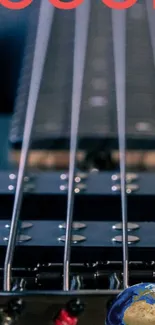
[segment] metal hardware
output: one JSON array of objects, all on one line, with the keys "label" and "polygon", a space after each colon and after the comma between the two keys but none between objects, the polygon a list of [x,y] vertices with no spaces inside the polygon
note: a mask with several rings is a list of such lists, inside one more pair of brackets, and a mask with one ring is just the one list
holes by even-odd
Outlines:
[{"label": "metal hardware", "polygon": [[[74,230],[78,230],[86,228],[86,224],[78,222],[73,222],[72,225],[72,229]],[[59,227],[61,229],[66,229],[66,223],[62,223],[64,224],[60,224]]]},{"label": "metal hardware", "polygon": [[11,185],[9,185],[8,188],[9,191],[14,191],[15,190],[15,186]]},{"label": "metal hardware", "polygon": [[35,186],[34,182],[28,180],[24,181],[26,182],[24,186],[24,193],[29,193],[34,191],[35,190]]},{"label": "metal hardware", "polygon": [[11,180],[15,180],[17,178],[16,174],[12,173],[10,174],[9,175],[9,179]]},{"label": "metal hardware", "polygon": [[6,313],[2,310],[4,309],[1,309],[0,312],[2,323],[0,324],[11,325],[13,324],[13,320],[12,317],[11,317]]},{"label": "metal hardware", "polygon": [[98,173],[99,171],[100,170],[96,168],[92,168],[91,170],[90,168],[90,173]]},{"label": "metal hardware", "polygon": [[28,182],[33,179],[31,178],[33,177],[27,176],[25,176],[24,178],[24,182]]},{"label": "metal hardware", "polygon": [[[20,317],[23,310],[23,303],[21,299],[14,298],[16,299],[11,299],[8,304],[4,307],[0,309],[0,313],[1,325],[11,325],[16,324],[19,318]],[[15,291],[16,289],[22,291],[20,285],[21,284],[17,285]]]},{"label": "metal hardware", "polygon": [[[128,238],[128,244],[133,244],[141,240],[140,239],[140,238],[136,236],[129,235]],[[122,243],[123,242],[123,238],[120,234],[119,236],[116,236],[113,238],[112,239],[113,242]]]},{"label": "metal hardware", "polygon": [[[75,185],[76,187],[74,189],[74,193],[78,194],[79,193],[82,191],[82,192],[86,190],[87,189],[87,185],[82,183],[77,184]],[[61,191],[67,191],[68,189],[68,184],[64,184],[66,185],[61,185],[60,188]]]},{"label": "metal hardware", "polygon": [[[134,181],[138,179],[138,174],[134,173],[127,173],[126,176],[126,182],[128,183],[132,183],[130,182]],[[112,180],[113,181],[119,181],[121,176],[119,175],[121,174],[114,174],[114,176],[113,174],[111,178]]]},{"label": "metal hardware", "polygon": [[67,201],[66,226],[66,230],[64,251],[64,255],[63,262],[64,260],[63,271],[63,290],[68,291],[70,286],[70,259],[71,253],[72,231],[73,212],[74,204],[74,193],[81,193],[79,188],[74,188],[74,182],[76,171],[76,154],[78,146],[78,135],[80,118],[80,114],[82,97],[82,93],[84,78],[85,64],[87,48],[87,43],[89,28],[90,6],[90,0],[85,0],[83,4],[75,10],[75,30],[74,41],[73,64],[73,82],[71,100],[71,116],[70,139],[70,144],[69,167],[68,192]]},{"label": "metal hardware", "polygon": [[34,54],[33,58],[31,78],[28,97],[27,102],[27,109],[24,128],[22,148],[20,158],[19,169],[16,189],[13,210],[11,222],[10,234],[7,247],[4,265],[4,283],[3,287],[6,292],[11,290],[11,271],[13,261],[14,251],[16,243],[17,232],[18,228],[18,220],[19,220],[24,188],[24,179],[28,157],[32,134],[34,121],[35,119],[37,102],[40,88],[44,65],[46,58],[46,53],[52,25],[54,13],[54,8],[47,2],[41,1],[37,32],[36,35],[36,40]]},{"label": "metal hardware", "polygon": [[[86,237],[79,235],[72,235],[71,240],[72,243],[75,244],[85,241],[86,241]],[[58,241],[63,242],[65,242],[66,238],[66,236],[64,235],[60,237],[59,236]]]},{"label": "metal hardware", "polygon": [[[32,227],[34,225],[32,223],[26,222],[21,222],[20,228],[23,229],[27,229]],[[5,228],[10,229],[10,224],[7,224],[6,223]]]},{"label": "metal hardware", "polygon": [[[138,224],[129,222],[128,221],[127,226],[128,231],[136,230],[140,228],[140,226]],[[117,230],[122,230],[122,223],[118,223],[112,226],[112,229]]]},{"label": "metal hardware", "polygon": [[121,178],[120,181],[120,187],[121,191],[120,195],[121,199],[121,210],[123,227],[122,231],[123,245],[123,285],[124,289],[128,287],[129,274],[128,269],[128,256],[127,233],[127,223],[128,219],[127,210],[126,184],[126,30],[127,24],[126,20],[127,16],[125,11],[112,11],[112,28],[113,40],[114,62],[115,81],[116,87],[116,101],[117,115],[118,137],[119,152],[120,162],[119,160]]},{"label": "metal hardware", "polygon": [[86,191],[87,187],[86,185],[81,183],[82,184],[78,184],[78,186],[76,186],[75,190],[74,188],[74,193],[77,194],[81,193],[82,192]]},{"label": "metal hardware", "polygon": [[[24,185],[24,192],[27,193],[33,192],[35,190],[35,186],[34,183],[28,183]],[[9,191],[14,191],[15,190],[15,186],[11,185],[9,185],[8,188]]]},{"label": "metal hardware", "polygon": [[[28,182],[34,180],[35,176],[31,174],[32,175],[27,176],[29,175],[24,176],[24,182]],[[17,179],[17,175],[13,173],[10,173],[9,175],[9,179],[12,181],[16,180]]]},{"label": "metal hardware", "polygon": [[[139,237],[133,236],[128,236],[126,193],[131,193],[132,187],[126,186],[125,154],[126,150],[125,139],[126,132],[125,123],[125,104],[126,100],[125,91],[125,56],[126,58],[125,47],[126,42],[125,40],[126,28],[125,19],[125,11],[113,11],[113,35],[114,63],[116,80],[116,97],[118,116],[119,141],[120,157],[120,167],[121,175],[120,180],[116,180],[116,183],[122,183],[118,186],[121,191],[122,211],[122,229],[123,236],[116,236],[113,241],[123,243],[123,260],[121,266],[123,265],[123,284],[124,288],[128,287],[128,267],[129,263],[128,256],[128,243],[136,242],[140,240]],[[81,89],[82,87],[82,72],[79,68],[84,66],[83,60],[79,59],[79,53],[83,43],[81,39],[86,30],[85,25],[83,27],[83,23],[87,22],[87,19],[79,19],[80,23],[77,21],[75,31],[75,37],[79,30],[82,31],[75,38],[75,43],[76,47],[75,54],[79,60],[74,60],[73,77],[73,87],[75,96],[72,101],[75,114],[75,118],[73,119],[71,136],[70,165],[69,180],[67,180],[63,183],[70,183],[67,185],[68,193],[67,213],[66,228],[66,235],[59,238],[59,240],[65,242],[64,266],[63,275],[61,270],[61,279],[63,279],[63,290],[64,288],[63,296],[69,290],[69,295],[72,294],[70,291],[70,263],[71,243],[81,243],[81,238],[86,240],[86,237],[80,236],[72,236],[72,226],[74,202],[74,190],[80,192],[80,187],[75,187],[75,183],[82,183],[81,178],[75,179],[75,163],[77,143],[77,131],[75,127],[77,119],[77,112],[82,93]],[[16,240],[16,236],[18,229],[18,221],[21,209],[20,198],[23,188],[21,190],[17,183],[17,189],[18,195],[15,199],[15,206],[11,226],[8,249],[8,253],[6,255],[4,274],[4,290],[10,291],[10,289],[13,256]],[[101,294],[101,291],[91,290],[88,294]],[[115,289],[115,273],[111,281],[111,288],[114,284]],[[106,290],[106,295],[113,293],[117,295],[117,291],[110,291]],[[24,165],[23,167],[23,173],[20,167],[19,170],[19,175],[24,175]],[[48,27],[46,15],[44,15],[45,27]],[[42,37],[39,37],[41,46],[40,49],[44,48],[42,44]],[[74,75],[81,80],[77,83],[76,82]],[[113,190],[116,191],[117,184],[112,183],[114,186]],[[111,238],[108,238],[108,243],[112,246]],[[76,61],[80,62],[80,64],[75,66]],[[103,240],[103,233],[101,228],[101,235]],[[86,290],[80,293],[82,294],[86,294]],[[81,17],[87,18],[88,14]],[[35,93],[35,86],[34,89],[31,94]],[[94,227],[92,227],[92,231],[95,232]],[[144,245],[141,239],[140,244]],[[54,244],[58,244],[57,239]],[[54,301],[56,298],[56,291],[55,293]],[[75,145],[72,139],[76,141]],[[57,222],[57,231],[59,231]],[[144,250],[142,246],[142,255]],[[98,275],[96,269],[95,275]],[[79,294],[78,291],[73,294]],[[138,184],[134,184],[134,190],[136,185]],[[80,238],[77,242],[77,237]],[[87,245],[90,245],[89,240]],[[100,283],[98,287],[100,288]],[[89,27],[88,22],[87,25]],[[53,255],[52,258],[54,260]]]},{"label": "metal hardware", "polygon": [[[32,192],[35,190],[34,176],[25,176],[24,179],[24,191],[25,193]],[[9,174],[9,178],[11,182],[12,180],[12,184],[9,184],[8,186],[8,190],[11,191],[15,191],[16,187],[16,182],[15,182],[17,178],[18,177],[14,174]]]},{"label": "metal hardware", "polygon": [[[126,187],[126,193],[128,194],[132,194],[130,193],[135,192],[139,190],[139,186],[136,184],[127,184]],[[120,192],[121,190],[121,186],[120,184],[116,184],[112,186],[112,191],[115,192]]]},{"label": "metal hardware", "polygon": [[[18,241],[19,243],[24,242],[30,241],[32,238],[30,236],[26,235],[21,235],[18,237]],[[4,237],[3,239],[4,241],[8,241],[10,239],[8,237]]]},{"label": "metal hardware", "polygon": [[32,223],[26,222],[22,222],[21,225],[21,229],[27,229],[32,227],[34,225]]},{"label": "metal hardware", "polygon": [[[88,178],[88,173],[78,172],[77,172],[75,176],[75,179],[74,179],[76,183],[78,183],[82,180],[84,180]],[[65,181],[68,180],[69,175],[67,174],[61,174],[60,179]]]}]

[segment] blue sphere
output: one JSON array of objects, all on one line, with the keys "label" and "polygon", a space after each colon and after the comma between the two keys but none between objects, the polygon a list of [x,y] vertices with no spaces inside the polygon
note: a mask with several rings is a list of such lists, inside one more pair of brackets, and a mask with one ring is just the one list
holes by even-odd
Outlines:
[{"label": "blue sphere", "polygon": [[151,324],[149,325],[155,324],[155,284],[147,283],[142,283],[130,287],[125,290],[117,296],[107,314],[106,321],[105,325],[146,325]]}]

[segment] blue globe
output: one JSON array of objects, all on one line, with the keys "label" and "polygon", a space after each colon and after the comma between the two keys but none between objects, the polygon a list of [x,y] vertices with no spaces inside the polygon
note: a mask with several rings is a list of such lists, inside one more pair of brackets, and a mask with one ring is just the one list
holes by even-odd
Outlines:
[{"label": "blue globe", "polygon": [[106,321],[105,325],[151,325],[155,324],[155,284],[147,283],[140,283],[142,284],[135,285],[128,288],[118,295],[116,299],[113,303],[107,314]]}]

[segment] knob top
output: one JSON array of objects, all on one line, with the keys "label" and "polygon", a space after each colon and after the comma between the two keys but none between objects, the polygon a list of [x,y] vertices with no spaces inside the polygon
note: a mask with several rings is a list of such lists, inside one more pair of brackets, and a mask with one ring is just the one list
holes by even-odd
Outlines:
[{"label": "knob top", "polygon": [[66,306],[66,309],[70,315],[71,315],[75,317],[79,316],[84,310],[85,306],[84,303],[83,303],[78,299],[73,299],[75,300],[71,300]]}]

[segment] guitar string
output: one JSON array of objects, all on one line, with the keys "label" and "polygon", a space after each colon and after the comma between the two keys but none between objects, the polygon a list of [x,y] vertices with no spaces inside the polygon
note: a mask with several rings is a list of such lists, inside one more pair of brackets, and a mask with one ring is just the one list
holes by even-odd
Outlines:
[{"label": "guitar string", "polygon": [[128,244],[127,221],[127,210],[126,187],[126,10],[112,10],[112,18],[113,40],[114,58],[115,76],[116,96],[117,116],[118,134],[118,138],[120,161],[120,167],[121,197],[122,222],[123,253],[123,282],[124,288],[128,288]]},{"label": "guitar string", "polygon": [[[69,290],[69,271],[70,249],[70,245],[72,222],[71,218],[74,198],[74,185],[75,163],[77,143],[78,123],[79,125],[80,106],[82,90],[82,82],[83,74],[79,74],[79,67],[83,66],[83,73],[84,71],[84,61],[82,66],[81,61],[77,55],[83,53],[83,59],[85,59],[87,36],[84,32],[82,35],[85,36],[85,51],[77,51],[77,46],[81,40],[81,35],[77,30],[77,22],[76,24],[76,36],[79,41],[75,41],[74,69],[72,105],[72,113],[70,155],[69,177],[68,198],[67,213],[66,232],[66,236],[64,258],[64,289]],[[12,220],[11,225],[10,236],[6,256],[5,263],[4,284],[5,290],[10,290],[11,268],[14,249],[10,249],[10,245],[11,244],[15,243],[17,226],[20,210],[22,196],[23,182],[24,175],[28,152],[31,136],[36,104],[39,90],[38,87],[36,92],[36,85],[40,87],[40,82],[44,63],[40,64],[41,69],[40,80],[36,74],[36,59],[35,59],[33,69],[33,76],[31,82],[29,100],[24,133],[24,137],[17,184]],[[118,124],[120,155],[121,185],[122,209],[122,214],[125,221],[125,210],[126,206],[124,197],[126,197],[126,190],[124,194],[125,185],[124,187],[125,179],[125,166],[124,162],[125,158],[125,122],[124,124],[125,116],[125,112],[121,118],[123,99],[118,90],[118,75],[116,71],[117,105],[117,107],[121,107],[118,111]],[[80,21],[81,23],[82,7],[77,9],[77,17],[80,17]],[[41,46],[36,41],[36,49],[38,50],[37,44],[39,46],[39,50],[44,48],[45,56],[46,52],[45,47]],[[31,92],[35,85],[36,98],[34,100],[34,88],[33,91],[33,98]],[[88,30],[88,23],[89,19],[82,21],[87,23],[86,33]],[[124,272],[126,285],[128,282],[126,272]],[[39,27],[43,26],[40,22],[38,29],[39,41],[40,41]],[[114,45],[115,51],[115,58],[119,56],[116,56],[117,49],[116,44]],[[47,12],[52,18],[53,10]],[[126,251],[125,253],[125,262],[128,262]],[[46,17],[44,11],[44,18],[46,21],[46,26],[48,26]],[[127,227],[126,221],[122,223]],[[41,28],[43,32],[45,32],[45,28]],[[37,51],[34,51],[37,58]],[[122,131],[124,131],[124,136],[122,136]],[[82,33],[85,29],[81,28]],[[41,56],[41,52],[39,52],[39,56]],[[32,106],[34,107],[33,112],[32,111]],[[117,72],[116,65],[115,65],[115,69]],[[122,104],[119,106],[119,101]],[[126,263],[124,263],[125,267],[126,270]],[[41,13],[40,15],[40,21],[41,19]],[[116,60],[118,64],[118,59],[116,59]],[[126,245],[126,239],[125,241],[125,247]],[[16,245],[12,245],[13,248]],[[87,15],[89,11],[87,10]],[[89,18],[89,15],[86,17]],[[12,254],[9,252],[12,251]],[[37,83],[38,79],[39,83]],[[38,71],[38,64],[37,69]]]},{"label": "guitar string", "polygon": [[71,247],[72,229],[73,213],[74,203],[74,181],[76,165],[76,154],[78,142],[78,134],[80,114],[81,102],[82,96],[83,82],[85,63],[87,44],[89,24],[90,8],[90,0],[85,0],[83,4],[78,7],[75,12],[75,29],[74,48],[73,71],[73,84],[72,93],[71,116],[71,121],[70,144],[69,171],[68,193],[67,202],[66,230],[64,253],[63,274],[63,289],[67,292],[70,288],[69,280],[70,262]]},{"label": "guitar string", "polygon": [[26,115],[23,138],[21,154],[19,166],[17,182],[14,203],[12,217],[11,222],[10,233],[6,253],[4,265],[4,284],[3,282],[4,291],[11,291],[11,273],[14,251],[16,243],[17,231],[20,214],[23,195],[24,185],[24,176],[28,158],[29,148],[31,143],[32,133],[36,110],[37,102],[43,71],[46,55],[51,28],[53,20],[54,11],[54,7],[47,1],[42,0],[41,3],[39,17],[34,55],[31,78]]}]

